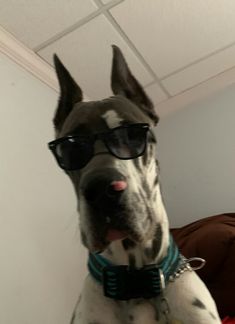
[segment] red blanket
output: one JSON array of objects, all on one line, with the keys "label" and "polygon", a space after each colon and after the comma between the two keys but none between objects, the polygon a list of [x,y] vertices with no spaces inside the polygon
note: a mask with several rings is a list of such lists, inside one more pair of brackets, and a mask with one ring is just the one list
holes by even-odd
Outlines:
[{"label": "red blanket", "polygon": [[235,324],[235,318],[225,317],[227,318],[223,319],[222,324]]},{"label": "red blanket", "polygon": [[206,264],[204,268],[198,271],[198,275],[200,276],[207,286],[216,302],[221,319],[227,316],[235,317],[235,213],[231,213],[205,218],[178,229],[172,229],[172,233],[183,255],[187,257],[191,257],[195,256],[204,258],[206,260]]}]

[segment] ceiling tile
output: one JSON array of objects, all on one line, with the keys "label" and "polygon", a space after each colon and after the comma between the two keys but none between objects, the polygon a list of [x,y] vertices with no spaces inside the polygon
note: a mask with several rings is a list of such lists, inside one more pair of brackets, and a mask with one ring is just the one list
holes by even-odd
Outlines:
[{"label": "ceiling tile", "polygon": [[113,0],[102,0],[100,1],[104,4],[106,4],[112,1]]},{"label": "ceiling tile", "polygon": [[171,95],[174,95],[186,90],[218,74],[235,66],[235,45],[228,48],[218,53],[213,55],[208,58],[189,67],[163,80],[162,82]]},{"label": "ceiling tile", "polygon": [[72,25],[96,10],[97,8],[92,0],[71,0],[67,1],[61,0],[50,0],[44,1],[36,0],[32,1],[28,0],[0,0],[0,21],[2,26],[17,37],[18,39],[31,48],[34,48],[52,37],[56,34],[61,32]]},{"label": "ceiling tile", "polygon": [[167,95],[166,94],[162,89],[157,83],[155,83],[151,85],[146,87],[145,90],[147,94],[153,102],[155,106],[156,105],[163,101],[168,99]]},{"label": "ceiling tile", "polygon": [[235,0],[166,0],[162,1],[150,0],[127,0],[111,9],[111,13],[121,27],[159,77],[165,76],[219,49],[228,45],[235,41]]},{"label": "ceiling tile", "polygon": [[49,62],[52,63],[52,59],[53,53],[57,53],[77,81],[82,87],[90,99],[100,99],[108,96],[111,94],[110,85],[110,80],[112,53],[111,44],[115,44],[121,48],[132,71],[139,81],[144,85],[148,84],[152,81],[152,77],[135,55],[126,44],[115,29],[103,15],[101,15],[67,35],[40,51],[38,53]]}]

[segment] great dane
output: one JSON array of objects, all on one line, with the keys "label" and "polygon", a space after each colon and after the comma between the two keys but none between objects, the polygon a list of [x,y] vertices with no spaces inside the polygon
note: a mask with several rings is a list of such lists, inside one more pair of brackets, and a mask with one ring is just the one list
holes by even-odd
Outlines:
[{"label": "great dane", "polygon": [[71,319],[71,324],[154,324],[158,323],[209,324],[221,323],[215,304],[205,285],[195,273],[190,265],[190,260],[185,259],[179,252],[169,232],[168,220],[162,198],[159,181],[159,167],[156,157],[156,140],[153,127],[159,122],[152,103],[139,83],[132,74],[118,46],[113,46],[113,55],[111,85],[114,95],[106,99],[98,101],[84,102],[82,92],[80,88],[56,55],[54,57],[55,66],[60,86],[60,97],[54,119],[56,138],[49,146],[59,165],[71,179],[76,193],[80,218],[80,229],[82,242],[89,251],[88,269],[89,273]]}]

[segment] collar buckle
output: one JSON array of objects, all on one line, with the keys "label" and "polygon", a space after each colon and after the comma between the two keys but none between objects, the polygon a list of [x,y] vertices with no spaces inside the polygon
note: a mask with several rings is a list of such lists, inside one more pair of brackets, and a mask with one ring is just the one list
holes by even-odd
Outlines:
[{"label": "collar buckle", "polygon": [[103,278],[104,295],[111,298],[121,300],[127,300],[137,298],[143,298],[147,299],[157,297],[161,291],[161,281],[159,269],[156,265],[149,265],[145,267],[138,269],[129,267],[129,266],[122,265],[120,266],[106,266],[103,270]]}]

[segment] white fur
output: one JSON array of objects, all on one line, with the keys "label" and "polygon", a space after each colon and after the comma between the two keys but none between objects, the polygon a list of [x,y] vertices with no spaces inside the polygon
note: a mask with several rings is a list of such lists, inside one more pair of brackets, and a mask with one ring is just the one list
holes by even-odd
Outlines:
[{"label": "white fur", "polygon": [[123,119],[119,116],[118,115],[116,111],[112,110],[109,110],[107,111],[101,116],[106,122],[109,128],[113,128],[117,127],[121,125],[121,121],[123,121]]}]

